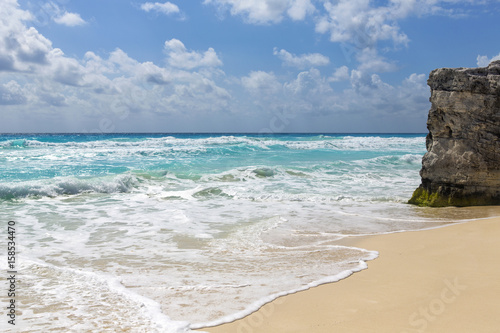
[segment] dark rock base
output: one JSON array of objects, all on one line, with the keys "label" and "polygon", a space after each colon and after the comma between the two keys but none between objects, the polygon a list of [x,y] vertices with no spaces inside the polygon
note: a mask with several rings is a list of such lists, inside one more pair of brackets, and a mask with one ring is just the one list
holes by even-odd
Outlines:
[{"label": "dark rock base", "polygon": [[421,184],[414,192],[408,203],[420,206],[439,207],[454,206],[458,207],[475,206],[500,205],[500,192],[495,193],[491,193],[491,189],[482,189],[480,188],[468,189],[461,186],[452,186],[448,184],[431,184]]}]

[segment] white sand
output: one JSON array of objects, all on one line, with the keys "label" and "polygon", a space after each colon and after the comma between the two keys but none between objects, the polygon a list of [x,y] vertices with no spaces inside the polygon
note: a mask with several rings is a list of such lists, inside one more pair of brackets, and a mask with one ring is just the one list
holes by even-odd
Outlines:
[{"label": "white sand", "polygon": [[437,229],[374,236],[356,240],[352,245],[380,252],[379,259],[368,262],[368,268],[337,283],[326,284],[309,290],[280,298],[264,306],[258,311],[243,319],[227,324],[202,330],[215,333],[298,332],[385,332],[500,332],[500,217],[486,220],[478,220]]}]

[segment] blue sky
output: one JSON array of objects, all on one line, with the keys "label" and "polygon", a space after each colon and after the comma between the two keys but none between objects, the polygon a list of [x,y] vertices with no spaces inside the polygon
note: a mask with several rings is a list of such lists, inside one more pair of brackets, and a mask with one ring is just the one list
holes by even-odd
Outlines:
[{"label": "blue sky", "polygon": [[425,132],[430,92],[426,82],[429,72],[438,67],[467,67],[486,66],[492,59],[500,59],[500,0],[399,0],[385,1],[353,0],[228,0],[153,1],[93,0],[82,1],[58,0],[49,1],[0,0],[0,132],[291,132]]}]

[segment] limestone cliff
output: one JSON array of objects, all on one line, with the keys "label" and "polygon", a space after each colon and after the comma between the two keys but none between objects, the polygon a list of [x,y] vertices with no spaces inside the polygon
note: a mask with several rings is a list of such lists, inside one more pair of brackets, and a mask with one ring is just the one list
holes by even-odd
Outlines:
[{"label": "limestone cliff", "polygon": [[415,192],[408,203],[432,206],[460,206],[500,204],[500,61],[496,61],[484,68],[443,68],[432,71],[427,82],[431,89],[431,108],[428,116],[427,127],[429,131],[426,142],[428,152],[423,156],[421,174],[422,181],[420,186]]}]

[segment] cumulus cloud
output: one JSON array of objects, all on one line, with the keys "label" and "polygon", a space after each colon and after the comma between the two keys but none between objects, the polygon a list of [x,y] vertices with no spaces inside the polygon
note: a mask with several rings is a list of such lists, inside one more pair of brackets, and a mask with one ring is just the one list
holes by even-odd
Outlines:
[{"label": "cumulus cloud", "polygon": [[[316,32],[329,34],[331,42],[347,43],[358,50],[376,47],[377,43],[384,41],[392,42],[396,46],[407,46],[410,40],[406,33],[401,30],[398,22],[411,16],[444,15],[458,17],[466,15],[463,8],[455,6],[460,3],[470,4],[476,2],[467,0],[421,0],[417,1],[395,0],[384,2],[377,2],[366,0],[340,0],[336,1],[326,0],[323,6],[323,11],[316,18]],[[477,3],[485,3],[483,0]]]},{"label": "cumulus cloud", "polygon": [[144,11],[148,12],[152,11],[160,13],[167,15],[179,13],[180,11],[178,6],[170,2],[161,3],[157,2],[154,3],[150,2],[146,2],[141,5],[141,9]]},{"label": "cumulus cloud", "polygon": [[27,100],[23,91],[20,85],[15,81],[10,81],[5,84],[0,85],[0,105],[10,105],[25,104]]},{"label": "cumulus cloud", "polygon": [[282,60],[284,65],[301,69],[304,69],[317,66],[323,66],[328,65],[330,61],[328,57],[318,53],[314,53],[304,54],[298,56],[290,53],[282,48],[279,52],[277,48],[274,48],[273,54],[277,56]]},{"label": "cumulus cloud", "polygon": [[312,13],[315,11],[315,7],[312,4],[310,0],[296,0],[290,2],[289,7],[287,11],[288,16],[293,20],[304,20],[307,15]]},{"label": "cumulus cloud", "polygon": [[364,73],[372,73],[376,72],[379,73],[395,71],[398,67],[392,62],[387,60],[382,56],[380,55],[376,49],[369,48],[365,48],[356,55],[357,59],[360,64],[358,69]]},{"label": "cumulus cloud", "polygon": [[5,71],[10,71],[14,69],[14,58],[12,55],[8,54],[1,54],[0,57],[0,72]]},{"label": "cumulus cloud", "polygon": [[64,12],[63,14],[54,18],[54,21],[59,24],[64,25],[71,27],[85,25],[86,21],[82,19],[80,15],[77,13]]},{"label": "cumulus cloud", "polygon": [[374,47],[377,42],[383,40],[390,40],[397,44],[407,44],[409,40],[406,34],[402,32],[397,24],[397,20],[408,15],[409,11],[400,9],[408,2],[400,1],[392,1],[386,6],[373,6],[371,1],[365,0],[341,0],[334,3],[326,0],[324,7],[326,13],[320,16],[316,24],[316,31],[320,33],[329,33],[331,42],[349,42],[359,48]]},{"label": "cumulus cloud", "polygon": [[[38,26],[46,25],[52,22],[70,27],[81,26],[88,23],[82,18],[80,14],[72,12],[68,12],[62,5],[63,1],[41,1],[37,2],[29,2],[25,5],[33,10],[33,16],[30,12],[30,20],[37,23]],[[18,2],[10,0],[8,1],[14,2]]]},{"label": "cumulus cloud", "polygon": [[349,68],[346,66],[342,66],[338,68],[335,71],[328,80],[331,82],[344,81],[348,80],[350,76],[349,73]]},{"label": "cumulus cloud", "polygon": [[[426,75],[414,73],[404,79],[398,84],[392,85],[386,82],[377,74],[370,74],[357,69],[350,70],[345,65],[336,70],[332,76],[326,78],[319,70],[315,68],[300,72],[294,77],[286,79],[279,78],[271,72],[253,71],[241,80],[243,87],[252,95],[250,103],[272,114],[286,114],[289,119],[294,119],[298,122],[317,122],[318,127],[328,131],[328,126],[324,123],[325,119],[336,120],[349,123],[356,127],[350,127],[349,130],[369,129],[372,122],[380,122],[380,127],[387,131],[398,131],[402,128],[392,129],[387,126],[395,121],[387,122],[392,117],[407,117],[407,119],[419,119],[415,123],[425,124],[425,120],[429,107],[429,90],[426,84]],[[339,90],[333,89],[329,82],[344,80],[344,86],[339,85]],[[301,125],[293,121],[288,122],[290,126],[299,129]],[[343,130],[334,122],[329,130]]]},{"label": "cumulus cloud", "polygon": [[[141,62],[131,57],[121,49],[117,49],[109,54],[102,56],[90,51],[80,60],[67,55],[61,49],[53,47],[51,41],[34,28],[27,25],[32,17],[29,12],[21,9],[15,0],[5,0],[3,4],[6,15],[0,15],[0,65],[0,104],[4,106],[0,110],[0,115],[4,116],[15,114],[20,118],[22,114],[31,115],[27,119],[37,119],[43,115],[52,114],[69,123],[74,123],[77,130],[84,130],[83,126],[92,122],[99,123],[99,119],[115,119],[122,120],[137,115],[138,120],[156,115],[183,114],[187,109],[192,114],[203,114],[209,112],[225,112],[232,95],[213,78],[219,74],[223,76],[223,72],[217,68],[223,64],[212,47],[202,53],[188,50],[180,40],[173,39],[165,42],[166,62],[161,65],[150,62]],[[52,127],[38,127],[44,125],[49,126],[49,122],[33,121],[31,130],[53,131],[57,126],[50,122]],[[129,129],[134,128],[134,122],[130,121]]]},{"label": "cumulus cloud", "polygon": [[377,74],[396,71],[398,67],[395,63],[386,59],[378,53],[377,49],[371,48],[366,48],[356,53],[355,57],[358,62],[358,66],[349,71],[348,66],[343,66],[339,68],[328,78],[329,82],[333,82],[350,80],[351,85],[354,89],[358,89],[361,87],[371,86],[373,87],[379,84],[380,80]]},{"label": "cumulus cloud", "polygon": [[[221,87],[205,73],[194,71],[195,66],[204,66],[203,56],[189,65],[178,67],[169,65],[165,67],[159,66],[151,62],[139,62],[120,49],[117,49],[110,54],[108,59],[103,59],[92,53],[86,54],[86,74],[83,78],[83,83],[90,87],[99,88],[99,93],[109,94],[114,96],[113,108],[119,113],[150,111],[156,113],[182,112],[187,108],[193,112],[204,110],[220,110],[225,108],[232,95]],[[101,73],[110,73],[107,76]],[[213,62],[206,60],[209,64]],[[191,71],[186,71],[186,67]]]},{"label": "cumulus cloud", "polygon": [[222,65],[222,61],[218,57],[214,49],[210,48],[204,52],[188,51],[184,44],[179,40],[174,38],[165,42],[164,47],[168,57],[168,63],[174,67],[186,69],[193,69],[199,67],[217,67]]},{"label": "cumulus cloud", "polygon": [[498,60],[500,60],[500,54],[497,55],[491,58],[488,58],[488,56],[484,56],[478,55],[477,58],[477,66],[480,67],[484,67],[488,66],[490,62]]},{"label": "cumulus cloud", "polygon": [[331,88],[326,82],[319,71],[320,70],[314,69],[314,68],[308,71],[304,71],[298,74],[296,79],[284,84],[285,89],[294,97],[304,97],[314,95],[319,95],[325,92],[332,92]]},{"label": "cumulus cloud", "polygon": [[283,20],[284,17],[287,16],[294,20],[302,20],[309,14],[313,13],[316,9],[310,0],[205,0],[204,3],[219,6],[219,8],[229,8],[232,15],[242,15],[249,23],[258,24],[262,24],[277,23]]},{"label": "cumulus cloud", "polygon": [[65,57],[63,52],[59,49],[53,49],[49,54],[49,64],[44,72],[39,73],[52,78],[56,82],[66,85],[75,86],[79,86],[82,84],[82,80],[85,74],[84,68],[76,59]]},{"label": "cumulus cloud", "polygon": [[[358,68],[363,72],[371,72],[379,70],[385,72],[394,70],[395,66],[392,62],[377,55],[376,59],[369,59],[366,54],[372,52],[377,52],[382,46],[385,50],[392,48],[407,47],[411,39],[400,26],[400,22],[412,16],[444,15],[454,17],[459,17],[467,14],[467,7],[462,4],[484,4],[488,1],[454,0],[397,0],[385,1],[355,0],[326,0],[314,2],[307,0],[205,0],[204,3],[216,6],[223,11],[227,10],[233,15],[242,16],[247,23],[256,24],[277,24],[287,17],[296,20],[305,20],[308,16],[314,20],[315,31],[321,34],[327,34],[332,42],[339,43],[347,62],[355,60],[364,64],[364,68]],[[284,50],[275,50],[274,54],[281,58],[285,65],[305,69],[319,65],[314,62],[322,62],[324,58],[311,59],[313,55],[295,56]]]},{"label": "cumulus cloud", "polygon": [[252,94],[256,96],[265,96],[274,95],[279,93],[282,87],[278,80],[274,74],[262,71],[252,71],[249,75],[241,78],[241,82],[244,88]]},{"label": "cumulus cloud", "polygon": [[315,115],[333,113],[337,112],[333,106],[335,102],[334,92],[326,78],[322,76],[319,70],[313,68],[307,71],[300,72],[295,79],[284,83],[285,94],[290,104],[288,107],[298,113],[307,113]]},{"label": "cumulus cloud", "polygon": [[0,31],[1,37],[4,42],[0,44],[0,68],[5,70],[20,71],[25,71],[32,72],[38,67],[47,64],[47,58],[52,48],[51,42],[39,33],[35,28],[31,27],[13,25],[11,29]]},{"label": "cumulus cloud", "polygon": [[364,80],[356,81],[356,71],[353,70],[352,89],[348,89],[343,92],[344,96],[350,100],[344,102],[346,107],[359,113],[371,110],[372,117],[381,116],[389,116],[396,115],[399,117],[420,118],[425,119],[429,108],[428,96],[429,98],[429,90],[426,84],[426,75],[415,73],[406,78],[398,85],[391,85],[385,82],[376,74],[370,75],[370,83]]},{"label": "cumulus cloud", "polygon": [[[280,23],[286,15],[293,20],[303,20],[309,15],[317,14],[315,18],[317,22],[316,30],[323,33],[330,32],[332,41],[345,41],[353,37],[370,39],[371,41],[390,39],[398,43],[407,43],[408,37],[401,31],[396,22],[411,15],[419,16],[430,15],[443,15],[459,17],[467,14],[463,8],[453,7],[461,2],[469,4],[477,2],[473,0],[393,0],[386,2],[375,2],[367,0],[322,0],[323,5],[316,8],[311,0],[204,0],[204,4],[211,4],[223,10],[228,9],[232,15],[239,15],[244,17],[249,24],[261,24]],[[487,1],[476,1],[480,3],[486,3]],[[367,36],[357,36],[361,33]]]},{"label": "cumulus cloud", "polygon": [[[431,12],[418,11],[416,2],[397,0],[383,3],[358,0],[325,1],[323,7],[314,8],[311,1],[289,0],[208,0],[204,2],[220,5],[230,9],[232,14],[244,16],[248,22],[259,24],[278,22],[286,18],[301,20],[314,15],[317,32],[328,33],[332,40],[343,43],[353,43],[355,51],[352,55],[357,64],[337,68],[326,75],[316,68],[330,64],[330,58],[318,53],[295,54],[283,49],[274,49],[273,53],[287,65],[301,70],[292,75],[255,70],[243,77],[230,79],[240,85],[231,85],[221,68],[223,64],[219,54],[213,48],[192,50],[179,39],[171,39],[164,42],[165,61],[160,63],[138,61],[119,48],[107,54],[88,51],[82,59],[76,59],[53,47],[52,42],[30,25],[32,14],[21,9],[15,0],[4,0],[2,9],[5,15],[0,15],[0,93],[0,115],[15,114],[13,110],[36,116],[44,111],[77,122],[73,119],[100,119],[105,116],[114,119],[136,118],[145,120],[149,114],[162,116],[211,114],[217,112],[230,112],[247,107],[260,115],[267,110],[287,110],[296,114],[307,115],[310,120],[328,116],[332,119],[340,115],[360,115],[361,121],[382,116],[400,115],[420,117],[424,125],[428,108],[429,90],[425,83],[426,75],[414,73],[397,83],[385,83],[383,73],[396,70],[398,65],[378,52],[377,42],[386,41],[405,46],[408,39],[397,24],[399,20],[415,13],[422,15]],[[496,57],[478,56],[478,65],[500,58]],[[157,3],[149,3],[152,7],[148,11],[160,11],[153,8]],[[129,120],[130,128],[134,129],[135,123]],[[437,6],[433,13],[440,12]],[[241,96],[233,102],[234,96]]]}]

